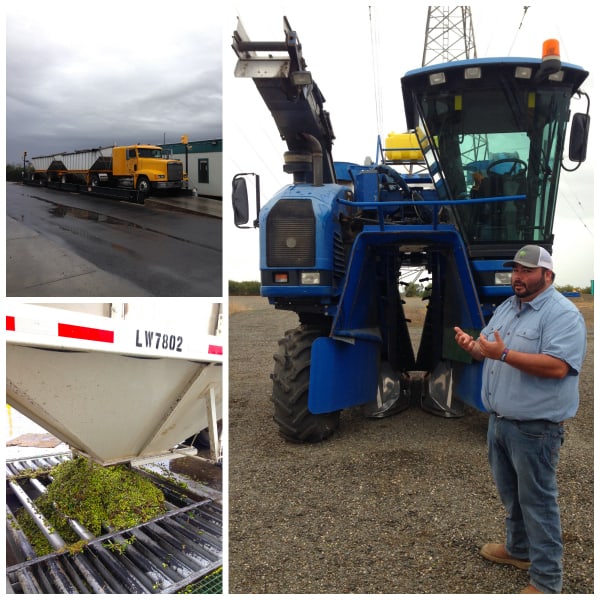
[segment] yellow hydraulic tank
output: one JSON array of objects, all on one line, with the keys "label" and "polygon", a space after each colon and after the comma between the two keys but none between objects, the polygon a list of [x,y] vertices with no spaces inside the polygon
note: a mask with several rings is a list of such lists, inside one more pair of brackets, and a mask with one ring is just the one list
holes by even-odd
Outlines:
[{"label": "yellow hydraulic tank", "polygon": [[398,133],[392,132],[387,135],[385,146],[385,155],[387,160],[392,161],[423,161],[423,156],[419,146],[416,134],[412,133]]}]

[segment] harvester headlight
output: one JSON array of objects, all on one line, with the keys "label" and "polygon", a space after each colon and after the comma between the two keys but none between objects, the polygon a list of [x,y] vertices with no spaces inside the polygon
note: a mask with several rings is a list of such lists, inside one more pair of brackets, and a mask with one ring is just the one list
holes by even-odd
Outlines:
[{"label": "harvester headlight", "polygon": [[511,285],[511,271],[505,271],[503,272],[495,272],[495,285],[502,286]]},{"label": "harvester headlight", "polygon": [[290,74],[290,78],[293,84],[294,85],[298,86],[311,85],[313,81],[312,78],[311,72],[307,71],[295,71]]},{"label": "harvester headlight", "polygon": [[320,285],[320,272],[301,272],[301,284],[306,285]]}]

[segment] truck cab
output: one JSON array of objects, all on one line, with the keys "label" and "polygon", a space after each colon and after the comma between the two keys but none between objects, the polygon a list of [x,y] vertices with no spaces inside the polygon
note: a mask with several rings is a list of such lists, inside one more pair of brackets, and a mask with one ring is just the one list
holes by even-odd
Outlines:
[{"label": "truck cab", "polygon": [[152,190],[177,190],[182,188],[184,179],[183,164],[179,160],[163,158],[162,147],[148,145],[116,146],[112,152],[112,174],[114,178],[130,178],[132,188],[148,193]]}]

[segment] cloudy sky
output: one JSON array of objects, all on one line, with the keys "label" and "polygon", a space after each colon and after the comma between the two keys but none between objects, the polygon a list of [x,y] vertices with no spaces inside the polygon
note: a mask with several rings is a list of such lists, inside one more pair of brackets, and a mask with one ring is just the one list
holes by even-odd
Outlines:
[{"label": "cloudy sky", "polygon": [[[367,155],[374,158],[378,132],[384,139],[390,131],[401,132],[405,130],[399,78],[406,72],[421,65],[425,36],[427,4],[418,0],[410,3],[379,0],[360,0],[342,5],[311,0],[301,3],[283,0],[255,1],[251,6],[241,0],[234,0],[225,17],[231,23],[223,35],[231,37],[239,16],[251,40],[283,40],[283,15],[287,16],[292,28],[297,31],[309,69],[324,95],[336,137],[333,150],[335,160],[362,162]],[[581,17],[586,12],[582,5],[540,3],[530,6],[526,13],[522,4],[478,3],[472,7],[478,57],[507,56],[540,56],[543,40],[556,37],[560,42],[562,59],[594,72],[589,42],[592,37],[592,20]],[[226,153],[224,195],[235,172],[259,172],[264,202],[292,179],[281,170],[285,144],[279,139],[275,125],[251,80],[233,78],[236,56],[227,45],[224,56],[225,118],[224,136],[228,147],[236,150]],[[554,253],[558,284],[589,285],[593,275],[593,150],[590,146],[587,162],[575,173],[562,172],[556,221]],[[230,215],[224,222],[231,243],[227,245],[229,278],[235,280],[259,279],[258,232],[234,229]],[[595,110],[591,75],[583,88],[591,97],[591,114]],[[584,102],[572,106],[573,111],[585,111]],[[381,107],[380,126],[376,117],[376,105]]]},{"label": "cloudy sky", "polygon": [[188,0],[172,3],[149,0],[104,0],[98,4],[68,0],[29,0],[25,2],[8,2],[6,8],[6,159],[9,164],[20,164],[24,150],[34,156],[115,144],[179,142],[182,134],[188,134],[190,140],[222,138],[222,20],[217,3],[210,3],[210,10],[205,9],[205,3]]}]

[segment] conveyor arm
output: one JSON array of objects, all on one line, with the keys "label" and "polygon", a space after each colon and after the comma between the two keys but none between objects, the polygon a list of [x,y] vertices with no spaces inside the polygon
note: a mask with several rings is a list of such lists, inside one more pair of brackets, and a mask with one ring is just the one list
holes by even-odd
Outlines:
[{"label": "conveyor arm", "polygon": [[[302,157],[310,156],[311,161],[317,161],[312,163],[313,183],[335,183],[335,174],[331,152],[334,136],[328,112],[322,108],[325,100],[307,67],[302,55],[302,48],[296,32],[291,30],[289,23],[284,16],[285,42],[251,42],[238,18],[238,27],[234,33],[232,46],[238,57],[235,73],[235,77],[251,77],[275,121],[282,139],[286,142],[289,150],[286,156],[286,161],[289,165],[303,161]],[[294,167],[290,166],[287,170],[294,173]]]}]

